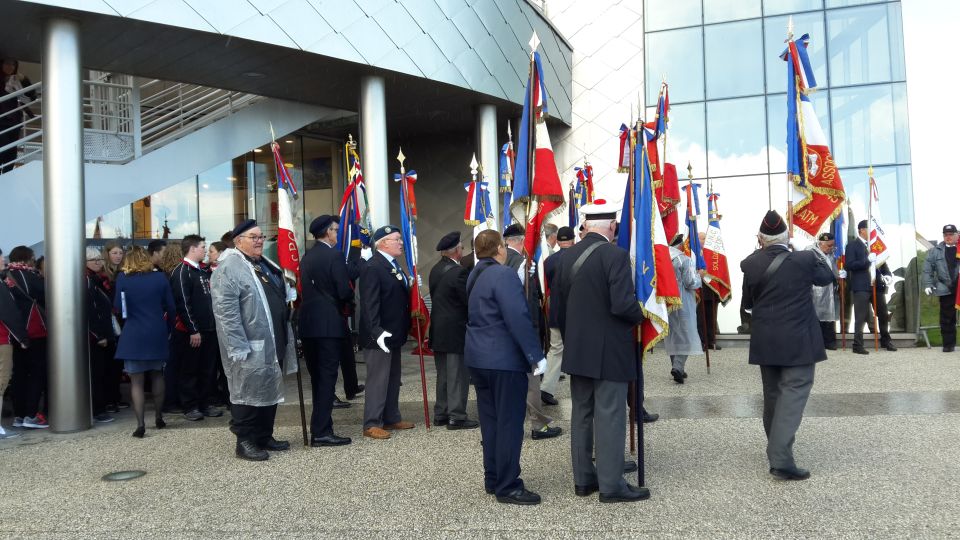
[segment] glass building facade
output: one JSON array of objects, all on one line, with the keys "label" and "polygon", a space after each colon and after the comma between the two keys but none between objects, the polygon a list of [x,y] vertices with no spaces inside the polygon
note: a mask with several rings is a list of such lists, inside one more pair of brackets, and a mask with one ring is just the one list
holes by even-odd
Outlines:
[{"label": "glass building facade", "polygon": [[668,82],[671,107],[665,159],[684,171],[689,162],[696,182],[710,181],[720,196],[721,225],[734,287],[734,301],[720,310],[720,331],[732,334],[740,322],[738,311],[741,281],[738,263],[755,248],[755,236],[762,213],[769,207],[786,211],[786,63],[778,57],[785,48],[788,20],[792,16],[795,36],[810,34],[809,54],[819,88],[811,98],[848,193],[850,234],[855,234],[855,223],[867,217],[868,167],[873,166],[881,203],[872,211],[881,217],[892,253],[889,266],[899,278],[891,295],[891,330],[916,330],[918,280],[913,262],[916,253],[901,9],[900,1],[836,0],[645,0],[645,96],[650,118],[662,78]]}]

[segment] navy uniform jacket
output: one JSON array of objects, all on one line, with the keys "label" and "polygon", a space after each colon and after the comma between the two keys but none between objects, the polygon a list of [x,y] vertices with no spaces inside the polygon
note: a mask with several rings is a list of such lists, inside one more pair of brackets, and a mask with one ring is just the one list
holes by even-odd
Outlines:
[{"label": "navy uniform jacket", "polygon": [[167,360],[169,356],[169,346],[168,337],[173,328],[173,322],[176,315],[176,310],[169,282],[165,274],[161,272],[148,272],[129,275],[120,274],[116,283],[114,302],[114,309],[125,316],[125,324],[119,340],[115,358],[126,360]]},{"label": "navy uniform jacket", "polygon": [[474,368],[507,371],[530,372],[532,367],[543,358],[543,352],[524,300],[522,285],[513,269],[498,263],[493,258],[483,258],[478,261],[467,280],[467,288],[469,292],[467,328],[464,355],[466,366]]},{"label": "navy uniform jacket", "polygon": [[467,319],[467,303],[466,282],[470,271],[448,257],[441,257],[440,261],[432,268],[429,277],[429,285],[432,302],[431,321],[429,336],[431,349],[436,352],[456,354],[463,354]]},{"label": "navy uniform jacket", "polygon": [[216,326],[213,313],[212,300],[210,292],[210,275],[207,271],[183,261],[176,266],[171,274],[170,283],[177,311],[177,329],[192,335],[201,332],[216,332]]},{"label": "navy uniform jacket", "polygon": [[[845,261],[844,268],[848,273],[847,281],[852,292],[865,292],[872,291],[869,274],[870,264],[866,244],[861,238],[857,237],[849,242],[845,250]],[[878,294],[886,290],[886,285],[880,276],[892,274],[886,264],[882,264],[876,268],[876,285]]]},{"label": "navy uniform jacket", "polygon": [[410,326],[410,294],[406,281],[399,277],[394,267],[382,253],[374,249],[374,254],[368,262],[362,266],[359,284],[360,294],[360,343],[362,347],[370,349],[379,349],[376,341],[384,330],[393,334],[384,341],[390,349],[401,347],[406,341]]},{"label": "navy uniform jacket", "polygon": [[763,288],[759,287],[763,276],[775,257],[788,249],[782,245],[775,245],[753,252],[739,264],[743,273],[743,297],[745,309],[752,309],[752,327],[749,355],[749,364],[776,366],[797,366],[815,363],[827,359],[818,318],[814,308],[811,287],[828,285],[834,282],[835,278],[832,268],[812,251],[799,251],[790,253],[779,268],[767,281]]},{"label": "navy uniform jacket", "polygon": [[[564,343],[562,371],[569,374],[601,380],[625,382],[637,379],[637,359],[633,329],[643,318],[632,279],[629,255],[626,251],[608,242],[606,238],[597,233],[588,233],[581,242],[565,250],[553,287],[559,289],[558,322]],[[591,245],[601,243],[582,265],[572,282],[564,277],[572,272],[572,267],[583,252]]]},{"label": "navy uniform jacket", "polygon": [[351,310],[354,296],[349,277],[350,270],[341,252],[319,240],[304,256],[301,262],[302,303],[299,310],[299,335],[303,338],[346,338],[349,334],[345,315]]},{"label": "navy uniform jacket", "polygon": [[562,247],[560,250],[546,258],[543,263],[544,276],[549,293],[548,316],[548,324],[549,328],[559,328],[559,310],[558,285],[554,280],[562,253],[567,249]]}]

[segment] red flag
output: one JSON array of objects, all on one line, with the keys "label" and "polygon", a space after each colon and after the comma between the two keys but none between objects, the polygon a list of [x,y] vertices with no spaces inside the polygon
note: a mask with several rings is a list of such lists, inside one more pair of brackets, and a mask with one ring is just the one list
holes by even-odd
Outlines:
[{"label": "red flag", "polygon": [[271,145],[277,172],[278,222],[277,250],[279,266],[283,269],[285,277],[295,283],[298,291],[300,290],[300,255],[296,240],[293,224],[291,197],[296,195],[296,190],[291,177],[281,158],[279,145],[274,141]]}]

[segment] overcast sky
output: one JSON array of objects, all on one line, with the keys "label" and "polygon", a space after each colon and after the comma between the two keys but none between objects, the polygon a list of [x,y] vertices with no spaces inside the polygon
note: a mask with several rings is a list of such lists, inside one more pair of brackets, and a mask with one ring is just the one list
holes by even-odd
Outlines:
[{"label": "overcast sky", "polygon": [[957,85],[956,60],[951,45],[960,15],[960,3],[953,0],[902,0],[912,167],[916,226],[919,233],[930,239],[940,239],[942,225],[948,223],[960,224],[960,199],[960,167],[955,137],[960,116],[952,103],[957,97]]}]

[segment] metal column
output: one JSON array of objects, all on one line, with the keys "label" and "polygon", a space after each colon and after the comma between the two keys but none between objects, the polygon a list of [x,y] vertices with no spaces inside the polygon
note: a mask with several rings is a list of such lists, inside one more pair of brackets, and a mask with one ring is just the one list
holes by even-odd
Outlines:
[{"label": "metal column", "polygon": [[478,155],[483,171],[483,180],[486,181],[491,202],[492,212],[495,219],[497,230],[502,230],[503,226],[500,222],[500,213],[499,172],[499,150],[497,142],[497,120],[496,109],[494,105],[484,104],[477,107],[477,143]]},{"label": "metal column", "polygon": [[390,223],[389,188],[389,171],[386,126],[385,82],[381,76],[364,76],[361,81],[359,109],[360,121],[360,146],[364,179],[368,193],[372,227],[375,229]]},{"label": "metal column", "polygon": [[83,430],[91,428],[91,413],[85,287],[82,271],[85,263],[85,234],[82,87],[79,22],[58,18],[45,21],[43,40],[42,67],[44,92],[43,101],[43,173],[46,274],[46,297],[48,336],[50,425],[53,431],[63,433]]}]

